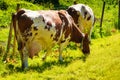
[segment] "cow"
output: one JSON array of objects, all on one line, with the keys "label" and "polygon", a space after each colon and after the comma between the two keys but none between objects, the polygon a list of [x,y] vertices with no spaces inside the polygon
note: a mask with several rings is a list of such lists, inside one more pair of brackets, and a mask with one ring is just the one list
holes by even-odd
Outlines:
[{"label": "cow", "polygon": [[53,46],[57,44],[59,45],[59,60],[62,61],[62,54],[63,48],[65,48],[70,41],[80,44],[83,44],[83,48],[82,49],[83,53],[90,53],[89,42],[88,35],[81,32],[74,22],[73,18],[70,16],[66,10],[41,10],[35,11],[24,9],[20,9],[17,13],[13,14],[12,19],[14,30],[18,45],[18,51],[20,52],[22,69],[24,69],[28,67],[28,57],[33,58],[34,55],[38,55],[38,52],[41,50],[45,50],[47,51],[44,57],[42,58],[46,58],[46,56],[50,51]]},{"label": "cow", "polygon": [[73,5],[69,7],[68,7],[67,11],[69,14],[70,15],[71,15],[74,20],[76,24],[83,33],[88,34],[89,40],[90,42],[91,40],[91,35],[92,31],[95,21],[94,13],[93,13],[92,9],[88,6],[84,4],[75,4]]}]

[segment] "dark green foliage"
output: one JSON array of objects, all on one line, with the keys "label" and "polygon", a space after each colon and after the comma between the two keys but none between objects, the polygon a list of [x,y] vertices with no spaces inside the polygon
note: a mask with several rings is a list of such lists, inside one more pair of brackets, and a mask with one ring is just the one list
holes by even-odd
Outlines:
[{"label": "dark green foliage", "polygon": [[118,4],[118,0],[101,0],[104,1],[108,4],[112,5],[115,4],[115,5]]},{"label": "dark green foliage", "polygon": [[[96,38],[100,38],[100,31],[98,23],[95,27],[94,25],[94,29],[93,29],[91,37],[94,39]],[[102,32],[103,34],[103,31]]]},{"label": "dark green foliage", "polygon": [[[67,47],[68,48],[70,48],[72,50],[76,50],[77,49],[77,45],[75,43],[71,42],[70,43]],[[80,44],[79,45],[80,47]]]},{"label": "dark green foliage", "polygon": [[0,9],[3,10],[7,10],[8,8],[8,4],[6,2],[2,1],[0,1]]},{"label": "dark green foliage", "polygon": [[[55,6],[59,6],[59,0],[25,0],[33,3],[36,4],[42,4],[51,3]],[[34,2],[32,2],[32,1],[33,1]]]},{"label": "dark green foliage", "polygon": [[[104,36],[105,36],[107,32],[107,35],[111,35],[112,34],[111,30],[118,29],[118,13],[118,9],[117,4],[118,6],[118,0],[100,0],[98,1],[94,0],[23,0],[19,1],[15,0],[0,0],[0,27],[8,27],[11,21],[11,14],[14,12],[16,12],[16,7],[17,3],[19,3],[21,8],[24,8],[34,10],[43,9],[41,10],[50,9],[55,9],[59,10],[62,9],[66,10],[68,7],[69,6],[73,5],[74,3],[74,1],[76,1],[76,3],[81,3],[89,5],[93,10],[94,13],[96,18],[99,19],[101,18],[102,9],[103,1],[107,2],[106,3],[104,15],[102,27],[103,32],[102,30],[103,37]],[[100,21],[96,21],[96,22],[93,29],[92,38],[96,38],[100,37],[99,34],[100,25]]]}]

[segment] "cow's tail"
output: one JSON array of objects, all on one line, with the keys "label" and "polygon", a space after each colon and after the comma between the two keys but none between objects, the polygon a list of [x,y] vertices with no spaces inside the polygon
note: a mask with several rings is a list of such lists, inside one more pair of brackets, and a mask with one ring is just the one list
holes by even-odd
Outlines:
[{"label": "cow's tail", "polygon": [[12,22],[16,38],[18,36],[16,35],[18,32],[19,31],[20,31],[18,27],[18,19],[24,12],[25,14],[25,10],[20,10],[16,13],[12,13]]},{"label": "cow's tail", "polygon": [[23,42],[24,44],[23,39],[18,25],[18,19],[21,15],[22,14],[24,13],[23,10],[21,11],[16,12],[18,13],[13,13],[12,16],[12,22],[14,30],[14,33],[18,43],[18,50],[21,50],[23,47]]},{"label": "cow's tail", "polygon": [[16,13],[12,13],[12,19],[11,24],[12,22],[12,26],[14,29],[14,34],[16,38]]}]

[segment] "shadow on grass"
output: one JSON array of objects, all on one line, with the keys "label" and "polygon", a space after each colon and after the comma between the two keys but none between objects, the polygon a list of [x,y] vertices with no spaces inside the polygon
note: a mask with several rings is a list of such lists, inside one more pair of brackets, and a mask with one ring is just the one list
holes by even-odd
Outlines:
[{"label": "shadow on grass", "polygon": [[87,57],[86,55],[82,55],[81,57],[74,57],[76,58],[72,57],[65,57],[63,62],[59,61],[53,61],[43,62],[43,64],[41,65],[38,64],[37,66],[29,66],[28,72],[29,70],[33,70],[34,72],[34,70],[40,73],[44,72],[46,69],[49,70],[53,68],[53,66],[58,66],[58,67],[62,66],[65,67],[69,66],[69,64],[76,60],[83,60],[81,61],[85,62]]},{"label": "shadow on grass", "polygon": [[20,73],[18,72],[22,73],[26,73],[30,71],[38,71],[36,72],[41,73],[45,71],[45,70],[49,70],[52,69],[53,66],[61,66],[65,67],[69,66],[69,64],[76,60],[82,60],[84,63],[86,60],[87,56],[83,55],[79,57],[65,57],[63,62],[57,61],[47,61],[42,63],[44,64],[40,65],[41,64],[34,65],[30,65],[29,68],[28,68],[24,70],[23,71],[21,67],[16,67],[12,64],[7,64],[6,67],[7,71],[4,72],[0,75],[3,77],[11,75],[15,73]]}]

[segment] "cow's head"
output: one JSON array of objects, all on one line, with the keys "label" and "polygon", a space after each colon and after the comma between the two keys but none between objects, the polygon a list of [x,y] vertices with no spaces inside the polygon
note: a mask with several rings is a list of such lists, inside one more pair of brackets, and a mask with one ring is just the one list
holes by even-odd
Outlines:
[{"label": "cow's head", "polygon": [[95,19],[92,9],[88,6],[84,4],[76,4],[71,6],[67,9],[67,13],[68,11],[69,15],[71,15],[71,16],[74,20],[74,21],[77,26],[81,31],[82,33],[83,31],[83,33],[88,35],[89,41],[91,40],[91,36],[93,27],[95,22]]},{"label": "cow's head", "polygon": [[83,39],[83,47],[82,52],[85,54],[89,54],[90,52],[89,41],[88,34],[85,34],[84,38]]}]

